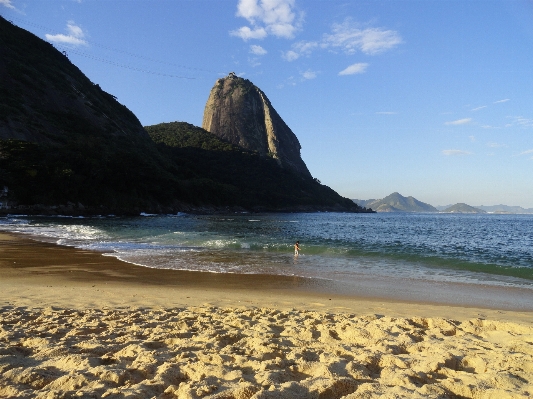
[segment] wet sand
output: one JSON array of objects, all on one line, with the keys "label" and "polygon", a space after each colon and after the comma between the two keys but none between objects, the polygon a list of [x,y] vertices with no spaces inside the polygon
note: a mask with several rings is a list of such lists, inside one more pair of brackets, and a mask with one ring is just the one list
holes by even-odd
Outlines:
[{"label": "wet sand", "polygon": [[274,398],[353,398],[389,396],[412,397],[524,397],[533,393],[533,313],[519,308],[453,306],[436,303],[404,302],[340,290],[329,282],[287,277],[201,273],[151,269],[127,264],[109,256],[35,241],[13,234],[0,234],[0,397],[49,397]]}]

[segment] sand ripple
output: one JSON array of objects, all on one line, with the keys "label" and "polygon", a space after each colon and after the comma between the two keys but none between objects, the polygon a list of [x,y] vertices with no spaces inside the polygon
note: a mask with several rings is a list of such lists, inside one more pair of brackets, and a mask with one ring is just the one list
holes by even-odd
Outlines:
[{"label": "sand ripple", "polygon": [[6,307],[0,309],[0,397],[47,398],[211,398],[215,399],[282,398],[364,398],[391,397],[428,398],[462,397],[467,398],[513,398],[533,396],[533,328],[527,325],[478,319],[461,322],[437,318],[392,318],[375,315],[361,316],[294,310],[282,311],[265,308],[220,308],[206,306],[200,307],[161,309],[138,308],[77,310],[54,308],[38,309]]}]

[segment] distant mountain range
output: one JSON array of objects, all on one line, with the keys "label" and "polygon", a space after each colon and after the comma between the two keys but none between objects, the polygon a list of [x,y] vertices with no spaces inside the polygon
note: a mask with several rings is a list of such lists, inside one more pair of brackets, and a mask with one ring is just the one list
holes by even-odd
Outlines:
[{"label": "distant mountain range", "polygon": [[533,208],[528,209],[518,206],[497,205],[491,206],[471,206],[464,203],[458,203],[454,205],[438,206],[435,207],[429,204],[420,201],[411,196],[405,197],[397,192],[395,192],[382,199],[372,199],[366,200],[352,199],[357,205],[379,212],[431,212],[454,213],[490,213],[513,214],[533,214]]},{"label": "distant mountain range", "polygon": [[[474,207],[488,213],[512,214],[533,214],[533,208],[525,208],[518,206],[511,206],[505,205],[500,204],[500,205],[486,206],[482,205]],[[440,211],[444,211],[452,205],[447,205],[445,206],[435,206]]]}]

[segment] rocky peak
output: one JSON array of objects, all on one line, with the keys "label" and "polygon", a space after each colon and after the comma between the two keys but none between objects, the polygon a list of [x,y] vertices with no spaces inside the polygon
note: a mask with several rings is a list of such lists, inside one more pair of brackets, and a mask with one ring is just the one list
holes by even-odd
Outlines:
[{"label": "rocky peak", "polygon": [[262,157],[272,157],[283,167],[289,168],[306,177],[312,177],[301,157],[300,152],[301,146],[296,136],[277,113],[264,93],[250,81],[239,77],[232,72],[227,77],[217,80],[210,93],[204,112],[202,127],[206,130],[225,140],[249,150],[258,152]]}]

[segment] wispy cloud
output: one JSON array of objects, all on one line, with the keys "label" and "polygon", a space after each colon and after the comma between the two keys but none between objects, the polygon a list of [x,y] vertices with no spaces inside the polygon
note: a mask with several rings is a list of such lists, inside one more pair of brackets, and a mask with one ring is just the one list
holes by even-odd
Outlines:
[{"label": "wispy cloud", "polygon": [[497,148],[506,147],[506,145],[504,144],[502,144],[494,142],[491,142],[487,143],[487,146],[493,148]]},{"label": "wispy cloud", "polygon": [[283,54],[283,58],[289,61],[293,61],[303,56],[307,56],[311,54],[314,50],[320,47],[320,43],[313,41],[300,41],[292,45],[292,50],[287,51]]},{"label": "wispy cloud", "polygon": [[529,149],[531,150],[527,150],[522,152],[517,155],[519,156],[527,155],[529,154],[533,154],[533,149]]},{"label": "wispy cloud", "polygon": [[398,112],[388,111],[380,111],[376,112],[376,114],[381,115],[394,115],[398,114]]},{"label": "wispy cloud", "polygon": [[306,71],[302,73],[301,74],[304,79],[309,80],[313,79],[317,77],[317,72],[309,70]]},{"label": "wispy cloud", "polygon": [[264,28],[258,28],[250,29],[247,25],[236,30],[231,32],[232,36],[237,36],[241,38],[246,41],[246,40],[253,39],[261,39],[265,38],[268,34]]},{"label": "wispy cloud", "polygon": [[381,28],[371,27],[362,28],[357,24],[353,22],[351,18],[346,18],[343,23],[336,23],[332,25],[330,33],[325,33],[320,40],[310,41],[301,41],[293,44],[290,51],[284,54],[285,59],[292,61],[302,56],[309,56],[313,51],[322,49],[332,51],[338,49],[349,55],[359,52],[369,55],[376,55],[391,49],[404,42],[399,33],[393,30]]},{"label": "wispy cloud", "polygon": [[450,149],[448,150],[442,150],[442,154],[446,156],[458,156],[471,155],[472,153],[467,151],[454,149]]},{"label": "wispy cloud", "polygon": [[250,48],[250,52],[256,55],[260,55],[259,56],[267,54],[267,50],[266,50],[262,47],[259,45],[251,45]]},{"label": "wispy cloud", "polygon": [[339,76],[341,76],[359,74],[365,73],[367,68],[369,64],[367,63],[356,63],[349,66],[343,70],[338,73]]},{"label": "wispy cloud", "polygon": [[510,99],[504,99],[496,101],[495,100],[494,104],[503,103],[510,101]]},{"label": "wispy cloud", "polygon": [[0,0],[0,5],[1,5],[10,9],[16,10],[14,9],[17,9],[13,5],[11,1],[12,0]]},{"label": "wispy cloud", "polygon": [[332,25],[332,34],[325,34],[322,43],[325,47],[336,47],[341,48],[346,54],[353,54],[360,51],[366,54],[374,55],[390,49],[402,43],[402,39],[396,31],[379,28],[368,28],[362,29],[355,24],[349,17],[342,23]]},{"label": "wispy cloud", "polygon": [[478,111],[482,109],[487,108],[487,106],[480,106],[471,110],[474,111]]},{"label": "wispy cloud", "polygon": [[59,43],[68,44],[76,46],[83,45],[87,45],[87,42],[83,39],[85,35],[81,27],[77,26],[72,20],[67,23],[67,29],[68,35],[62,34],[50,35],[52,34],[46,34],[45,36],[48,41]]},{"label": "wispy cloud", "polygon": [[472,142],[476,142],[476,140],[475,136],[471,135],[472,136],[469,136],[470,141]]},{"label": "wispy cloud", "polygon": [[472,118],[464,118],[462,119],[461,119],[453,121],[445,122],[445,125],[462,125],[470,123],[472,120]]},{"label": "wispy cloud", "polygon": [[299,58],[300,56],[297,52],[290,50],[288,51],[283,53],[282,56],[284,59],[290,62],[295,60]]},{"label": "wispy cloud", "polygon": [[257,57],[252,57],[248,59],[248,62],[251,67],[257,67],[261,65],[261,61],[260,63]]},{"label": "wispy cloud", "polygon": [[295,10],[295,0],[239,0],[237,7],[237,16],[245,18],[249,22],[250,26],[244,26],[236,30],[230,32],[231,35],[239,37],[244,40],[255,39],[262,39],[270,35],[278,37],[291,39],[300,28],[303,14],[298,19]]},{"label": "wispy cloud", "polygon": [[533,127],[533,119],[521,117],[521,116],[519,117],[515,117],[514,119],[514,123],[522,127],[524,127],[528,128]]}]

